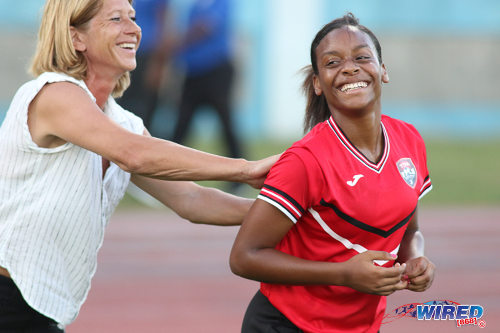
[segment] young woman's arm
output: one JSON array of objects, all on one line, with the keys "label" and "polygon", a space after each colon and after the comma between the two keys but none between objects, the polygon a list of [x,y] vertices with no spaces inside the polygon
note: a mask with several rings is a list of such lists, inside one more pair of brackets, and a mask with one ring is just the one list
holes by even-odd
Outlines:
[{"label": "young woman's arm", "polygon": [[406,263],[405,277],[409,283],[407,289],[414,291],[425,291],[430,287],[433,281],[435,272],[435,266],[428,258],[424,256],[424,239],[423,234],[419,231],[418,220],[417,210],[409,224],[401,243],[400,249],[398,253],[398,262],[402,263]]},{"label": "young woman's arm", "polygon": [[65,82],[59,82],[45,85],[29,107],[28,125],[34,142],[43,147],[49,147],[69,142],[94,152],[113,162],[126,171],[154,178],[172,180],[217,180],[243,182],[255,187],[261,186],[270,167],[277,160],[277,156],[254,162],[241,159],[232,159],[202,152],[167,141],[147,136],[131,133],[115,123],[105,115],[89,97],[85,91],[73,83]]},{"label": "young woman's arm", "polygon": [[363,292],[381,295],[387,295],[406,287],[406,282],[400,279],[404,270],[404,265],[390,268],[380,267],[373,264],[373,260],[396,260],[388,252],[369,251],[355,256],[346,262],[338,263],[323,262],[307,260],[292,256],[275,249],[276,245],[280,242],[293,225],[289,219],[275,207],[261,200],[256,200],[245,218],[237,236],[231,252],[230,259],[231,270],[238,275],[250,279],[269,283],[303,285],[308,284],[321,284],[347,286]]}]

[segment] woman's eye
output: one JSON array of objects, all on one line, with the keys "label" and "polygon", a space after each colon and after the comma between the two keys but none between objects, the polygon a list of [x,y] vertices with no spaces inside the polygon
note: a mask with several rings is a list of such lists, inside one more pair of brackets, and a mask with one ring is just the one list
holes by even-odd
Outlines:
[{"label": "woman's eye", "polygon": [[134,16],[129,18],[131,19],[131,20],[135,22],[136,22],[136,17]]},{"label": "woman's eye", "polygon": [[362,55],[364,56],[359,56],[355,59],[360,60],[367,60],[371,59],[371,57],[366,55]]},{"label": "woman's eye", "polygon": [[120,17],[113,17],[112,16],[111,21],[120,21]]}]

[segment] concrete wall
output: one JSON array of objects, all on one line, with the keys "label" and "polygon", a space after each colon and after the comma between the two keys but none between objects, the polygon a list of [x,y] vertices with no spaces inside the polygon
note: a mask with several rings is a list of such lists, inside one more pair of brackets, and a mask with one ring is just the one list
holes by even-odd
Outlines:
[{"label": "concrete wall", "polygon": [[6,104],[13,96],[18,87],[23,83],[27,81],[30,77],[27,72],[27,68],[35,48],[36,35],[34,31],[16,31],[18,32],[2,33],[0,34],[1,48],[2,50],[0,54],[0,106]]},{"label": "concrete wall", "polygon": [[493,36],[441,36],[437,37],[427,36],[412,36],[382,35],[381,40],[383,47],[384,61],[388,69],[392,83],[386,86],[384,93],[389,100],[403,100],[442,101],[461,102],[475,100],[482,102],[500,102],[500,96],[499,92],[500,82],[500,38]]}]

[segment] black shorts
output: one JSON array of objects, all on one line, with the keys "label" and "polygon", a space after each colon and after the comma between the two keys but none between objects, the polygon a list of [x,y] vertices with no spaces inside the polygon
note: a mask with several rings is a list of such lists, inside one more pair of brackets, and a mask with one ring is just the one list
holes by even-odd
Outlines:
[{"label": "black shorts", "polygon": [[303,333],[304,331],[299,328],[294,324],[269,302],[269,300],[259,290],[252,299],[248,307],[243,320],[242,329],[242,333]]},{"label": "black shorts", "polygon": [[0,275],[0,333],[62,333],[65,331],[57,327],[56,321],[44,316],[33,309],[26,303],[15,283],[10,278]]},{"label": "black shorts", "polygon": [[244,316],[242,327],[242,333],[302,333],[304,332],[295,325],[269,302],[269,300],[259,290],[255,295],[251,301]]}]

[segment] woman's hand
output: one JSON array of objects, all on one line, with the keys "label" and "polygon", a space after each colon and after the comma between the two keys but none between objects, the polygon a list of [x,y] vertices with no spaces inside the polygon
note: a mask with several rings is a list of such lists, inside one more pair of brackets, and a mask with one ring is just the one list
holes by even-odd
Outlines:
[{"label": "woman's hand", "polygon": [[374,260],[387,260],[392,261],[397,258],[388,253],[381,251],[366,251],[351,258],[345,262],[346,267],[345,272],[345,281],[342,285],[350,287],[361,292],[385,296],[389,295],[398,290],[406,289],[408,282],[402,278],[406,267],[406,264],[401,265],[397,263],[394,267],[381,267],[374,264]]},{"label": "woman's hand", "polygon": [[421,292],[427,290],[431,285],[433,281],[435,272],[435,266],[428,258],[424,256],[424,239],[423,234],[419,231],[417,210],[415,210],[415,214],[411,220],[401,242],[399,253],[399,261],[406,264],[406,268],[403,277],[408,283],[407,289],[414,291]]},{"label": "woman's hand", "polygon": [[411,259],[406,262],[406,268],[403,275],[404,278],[408,283],[407,289],[418,292],[426,291],[432,284],[434,278],[435,270],[435,266],[426,256],[422,256],[417,258]]},{"label": "woman's hand", "polygon": [[267,175],[271,167],[279,160],[280,154],[278,154],[256,161],[249,161],[243,171],[243,182],[248,184],[256,189],[260,189],[263,185]]}]

